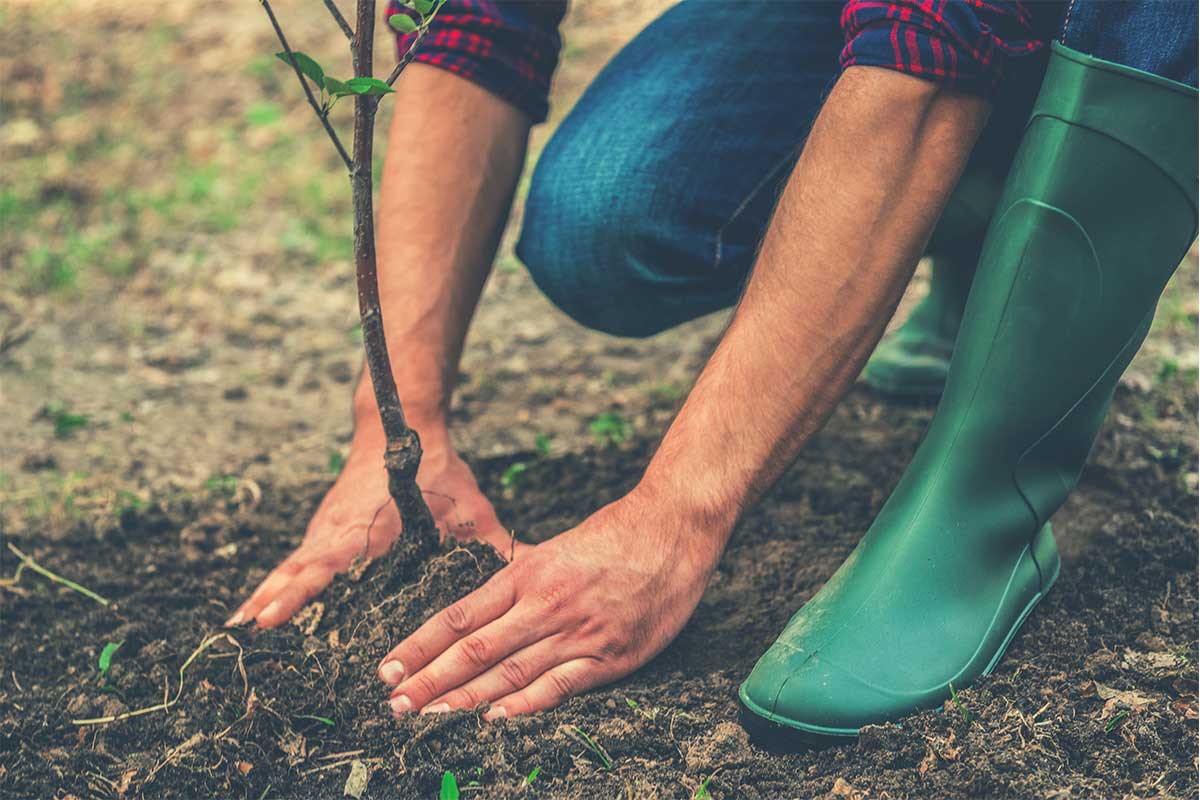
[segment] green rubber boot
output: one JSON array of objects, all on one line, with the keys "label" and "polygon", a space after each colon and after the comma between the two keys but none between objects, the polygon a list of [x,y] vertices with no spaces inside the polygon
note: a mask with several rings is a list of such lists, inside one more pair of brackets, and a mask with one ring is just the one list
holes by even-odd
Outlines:
[{"label": "green rubber boot", "polygon": [[1056,578],[1060,562],[1048,520],[1074,488],[1117,383],[1148,329],[1158,297],[1197,234],[1197,93],[1189,87],[1057,46],[987,237],[966,309],[943,398],[925,439],[894,492],[852,555],[791,621],[739,690],[751,721],[767,720],[811,735],[854,736],[859,728],[944,703],[951,685],[962,688],[993,669],[1020,625]]},{"label": "green rubber boot", "polygon": [[925,253],[933,263],[928,293],[917,305],[903,324],[880,342],[864,369],[863,378],[872,388],[889,395],[910,398],[937,398],[943,390],[955,341],[985,232],[1001,191],[1000,182],[987,169],[968,169],[949,199]]}]

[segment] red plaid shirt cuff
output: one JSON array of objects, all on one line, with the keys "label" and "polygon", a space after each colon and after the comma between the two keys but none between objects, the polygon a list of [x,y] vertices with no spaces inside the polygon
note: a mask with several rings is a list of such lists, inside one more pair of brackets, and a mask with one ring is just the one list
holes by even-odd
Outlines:
[{"label": "red plaid shirt cuff", "polygon": [[1037,35],[1033,18],[1025,3],[1010,0],[848,0],[843,9],[841,21],[846,43],[840,57],[842,68],[856,65],[883,67],[935,81],[948,87],[989,95],[1003,77],[1006,61],[1010,57],[1032,54],[1046,45],[1045,38]]},{"label": "red plaid shirt cuff", "polygon": [[[444,69],[470,80],[516,106],[535,122],[543,121],[547,115],[550,81],[557,64],[561,43],[558,27],[566,10],[566,0],[448,0],[429,28],[414,57],[414,61]],[[390,0],[386,14],[409,13],[397,0]],[[399,53],[406,52],[415,34],[398,37]]]}]

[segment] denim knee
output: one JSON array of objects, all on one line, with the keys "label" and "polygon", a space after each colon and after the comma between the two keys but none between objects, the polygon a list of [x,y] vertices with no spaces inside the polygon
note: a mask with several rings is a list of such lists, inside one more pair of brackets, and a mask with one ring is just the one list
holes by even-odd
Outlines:
[{"label": "denim knee", "polygon": [[652,268],[655,231],[646,189],[628,174],[622,175],[594,163],[584,166],[553,146],[553,141],[538,161],[525,204],[523,229],[515,251],[540,290],[562,311],[586,327],[617,336],[642,337],[658,333],[673,324],[651,310],[657,294]]}]

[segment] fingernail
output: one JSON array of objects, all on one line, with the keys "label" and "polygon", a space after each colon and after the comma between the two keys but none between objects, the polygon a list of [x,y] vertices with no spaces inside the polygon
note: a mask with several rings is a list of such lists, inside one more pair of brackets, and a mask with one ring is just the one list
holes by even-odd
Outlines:
[{"label": "fingernail", "polygon": [[499,719],[508,717],[505,708],[496,706],[489,709],[483,716],[485,720],[490,722]]},{"label": "fingernail", "polygon": [[240,610],[239,610],[224,623],[224,627],[230,627],[238,625],[242,623],[244,619],[244,613]]},{"label": "fingernail", "polygon": [[397,660],[391,660],[382,664],[379,670],[379,675],[384,682],[390,685],[396,685],[404,679],[406,673],[402,663]]},{"label": "fingernail", "polygon": [[422,715],[431,714],[438,714],[447,712],[450,710],[450,706],[446,703],[438,703],[426,707],[421,712]]},{"label": "fingernail", "polygon": [[390,699],[390,706],[394,714],[398,715],[412,710],[412,702],[406,695],[399,695]]},{"label": "fingernail", "polygon": [[282,607],[282,600],[276,600],[269,603],[266,607],[258,616],[260,623],[264,619],[271,620],[274,616]]}]

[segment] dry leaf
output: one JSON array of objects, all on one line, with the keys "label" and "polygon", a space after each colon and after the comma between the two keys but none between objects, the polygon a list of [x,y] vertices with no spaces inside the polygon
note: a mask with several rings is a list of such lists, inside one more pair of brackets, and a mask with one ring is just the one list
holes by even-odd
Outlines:
[{"label": "dry leaf", "polygon": [[1101,721],[1107,719],[1121,709],[1127,709],[1131,711],[1139,711],[1153,703],[1155,698],[1148,697],[1132,690],[1123,691],[1093,681],[1098,696],[1106,702],[1100,716]]},{"label": "dry leaf", "polygon": [[370,774],[366,764],[356,758],[350,765],[350,772],[344,787],[343,796],[352,798],[356,800],[361,800],[370,778]]},{"label": "dry leaf", "polygon": [[324,614],[325,605],[319,601],[308,604],[298,613],[292,619],[292,624],[296,626],[304,635],[311,636],[317,628]]},{"label": "dry leaf", "polygon": [[243,775],[247,775],[253,768],[253,764],[249,762],[244,761],[240,761],[237,765],[238,771]]},{"label": "dry leaf", "polygon": [[864,800],[867,796],[865,792],[858,790],[853,787],[844,779],[840,777],[836,779],[831,791],[834,796],[847,798],[850,800]]}]

